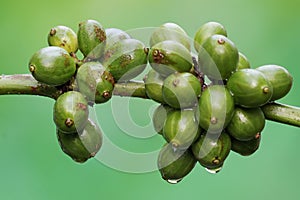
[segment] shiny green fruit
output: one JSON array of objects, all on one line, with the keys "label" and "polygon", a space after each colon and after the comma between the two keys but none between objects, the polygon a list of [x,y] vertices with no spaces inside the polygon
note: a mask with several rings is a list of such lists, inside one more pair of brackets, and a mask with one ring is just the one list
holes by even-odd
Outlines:
[{"label": "shiny green fruit", "polygon": [[134,39],[125,39],[117,42],[110,47],[106,49],[105,54],[101,61],[106,68],[114,77],[115,81],[124,82],[130,80],[134,78],[144,71],[147,63],[147,56],[148,50],[142,42],[138,40]]},{"label": "shiny green fruit", "polygon": [[163,129],[165,122],[167,118],[167,115],[173,111],[174,110],[170,107],[166,105],[160,104],[155,110],[153,114],[152,120],[154,128],[154,129],[157,133],[162,135],[163,133]]},{"label": "shiny green fruit", "polygon": [[176,110],[171,112],[170,112],[167,116],[163,129],[163,136],[166,140],[168,142],[172,145],[174,149],[179,149],[183,150],[189,148],[194,141],[198,138],[201,133],[201,131],[195,118],[195,114],[194,110]]},{"label": "shiny green fruit", "polygon": [[233,96],[235,103],[241,106],[248,108],[258,107],[263,105],[270,101],[273,93],[273,88],[271,84],[267,79],[262,72],[254,69],[243,69],[234,73],[229,79],[227,83],[227,88],[229,89]]},{"label": "shiny green fruit", "polygon": [[288,70],[281,66],[275,65],[265,65],[257,68],[256,69],[264,74],[266,78],[271,84],[273,88],[273,93],[271,99],[271,101],[274,101],[279,99],[285,96],[290,90],[292,86],[293,80],[292,76],[291,75],[288,71]]},{"label": "shiny green fruit", "polygon": [[70,53],[76,53],[78,49],[78,45],[77,36],[75,32],[70,28],[65,26],[57,26],[53,28],[52,28],[49,33],[48,36],[48,42],[49,46],[57,46],[63,48]]},{"label": "shiny green fruit", "polygon": [[65,83],[70,80],[75,73],[76,69],[76,65],[74,60],[65,49],[58,47],[53,46],[47,47],[41,49],[34,54],[31,58],[29,62],[29,69],[35,79],[40,82],[43,83],[54,86],[61,85]]},{"label": "shiny green fruit", "polygon": [[80,23],[77,35],[78,37],[78,43],[80,51],[82,52],[85,57],[88,57],[88,59],[96,59],[100,57],[103,54],[106,42],[106,35],[105,30],[102,25],[98,22],[94,20],[87,20]]},{"label": "shiny green fruit", "polygon": [[200,71],[201,71],[211,80],[223,80],[228,79],[231,75],[236,69],[239,57],[238,55],[238,51],[236,47],[232,41],[222,35],[214,35],[205,40],[205,41],[199,49],[198,59]]},{"label": "shiny green fruit", "polygon": [[261,139],[261,135],[259,132],[252,140],[246,141],[241,141],[234,139],[236,138],[231,138],[231,150],[243,156],[247,156],[251,155],[257,151],[259,147]]},{"label": "shiny green fruit", "polygon": [[179,73],[177,72],[170,75],[164,80],[162,89],[162,93],[164,101],[165,102],[170,106],[174,108],[182,109],[187,108],[191,108],[196,106],[199,98],[201,94],[201,87],[202,87],[199,80],[192,74],[187,72]]},{"label": "shiny green fruit", "polygon": [[208,134],[202,135],[199,138],[192,146],[192,151],[195,157],[202,166],[208,169],[216,169],[223,166],[225,160],[229,154],[231,149],[231,140],[229,136],[225,133],[223,132],[220,136]]},{"label": "shiny green fruit", "polygon": [[71,157],[74,161],[82,163],[89,159],[90,158],[94,157],[96,154],[100,149],[102,145],[102,133],[100,129],[95,123],[90,120],[89,119],[85,127],[82,131],[73,133],[74,134],[66,134],[61,131],[57,128],[57,136],[59,143],[60,146],[64,153]]},{"label": "shiny green fruit", "polygon": [[169,40],[179,42],[177,43],[181,43],[189,52],[191,50],[190,41],[188,36],[184,29],[178,25],[174,23],[166,23],[162,25],[154,30],[150,37],[150,47],[152,47],[157,44],[161,42]]},{"label": "shiny green fruit", "polygon": [[121,40],[128,39],[130,39],[131,38],[129,34],[124,31],[120,29],[114,28],[107,28],[106,30],[105,28],[106,36],[106,46],[107,46],[106,48],[111,46],[115,44],[117,42]]},{"label": "shiny green fruit", "polygon": [[151,68],[145,77],[144,80],[146,93],[149,98],[159,103],[165,103],[164,99],[163,98],[162,91],[163,83],[165,78],[160,75],[159,73],[152,69]]},{"label": "shiny green fruit", "polygon": [[190,151],[189,149],[185,151],[174,151],[172,146],[169,144],[165,144],[159,153],[157,162],[158,168],[163,179],[169,182],[170,183],[177,183],[182,180],[185,176],[191,172],[197,162],[193,155]]},{"label": "shiny green fruit", "polygon": [[224,26],[217,22],[208,22],[204,24],[203,24],[197,31],[194,37],[194,47],[197,52],[199,52],[200,47],[205,41],[207,39],[212,36],[217,34],[220,35],[225,35],[223,36],[227,37],[227,32],[224,27]]},{"label": "shiny green fruit", "polygon": [[196,114],[197,121],[198,121],[200,126],[204,129],[211,133],[220,133],[228,124],[232,118],[234,110],[234,103],[233,98],[229,92],[224,86],[220,85],[213,85],[204,90],[199,100],[198,107]]},{"label": "shiny green fruit", "polygon": [[83,64],[82,64],[78,70],[76,77],[76,81],[78,89],[86,98],[89,102],[96,103],[103,103],[109,100],[112,96],[112,92],[114,88],[114,79],[112,75],[103,67],[101,63],[97,62],[88,62]]},{"label": "shiny green fruit", "polygon": [[164,41],[156,44],[150,49],[148,58],[150,64],[152,68],[160,74],[165,77],[175,72],[189,72],[192,68],[192,57],[189,51],[181,44],[175,41],[169,41],[171,40],[167,41]]},{"label": "shiny green fruit", "polygon": [[88,120],[88,116],[89,112],[88,108],[88,104],[86,100],[82,94],[78,92],[74,91],[69,91],[59,96],[54,105],[53,114],[53,118],[56,125],[59,130],[66,133],[72,133],[81,131],[85,126]]},{"label": "shiny green fruit", "polygon": [[244,69],[252,68],[250,66],[250,64],[248,60],[245,55],[240,52],[239,53],[239,58],[237,66],[237,70]]},{"label": "shiny green fruit", "polygon": [[257,134],[258,133],[262,131],[265,125],[265,118],[264,114],[260,108],[244,108],[236,107],[232,118],[226,129],[228,134],[229,134],[236,139],[241,141],[245,141],[252,140]]}]

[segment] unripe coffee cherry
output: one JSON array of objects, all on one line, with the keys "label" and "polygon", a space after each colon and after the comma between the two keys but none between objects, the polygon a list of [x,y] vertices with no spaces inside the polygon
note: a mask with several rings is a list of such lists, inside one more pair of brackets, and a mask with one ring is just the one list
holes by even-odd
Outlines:
[{"label": "unripe coffee cherry", "polygon": [[85,57],[88,57],[88,59],[96,59],[101,57],[104,51],[106,42],[106,35],[105,30],[101,24],[97,21],[93,20],[87,20],[80,23],[77,35],[78,37],[78,43],[80,51],[82,52]]},{"label": "unripe coffee cherry", "polygon": [[29,69],[35,79],[38,81],[46,84],[55,86],[63,84],[70,80],[75,73],[76,69],[76,65],[74,60],[65,49],[54,46],[46,47],[41,49],[34,54],[31,58],[29,64]]},{"label": "unripe coffee cherry", "polygon": [[80,131],[70,134],[66,134],[57,128],[57,136],[59,143],[60,146],[64,153],[71,157],[74,161],[81,163],[82,163],[95,156],[96,154],[100,149],[102,145],[102,140],[103,140],[101,131],[97,124],[90,120],[89,119],[84,129]]},{"label": "unripe coffee cherry", "polygon": [[48,36],[48,42],[49,46],[57,46],[63,48],[70,53],[76,53],[78,49],[78,45],[77,36],[75,32],[70,28],[65,26],[57,26],[53,28],[52,28],[49,33]]},{"label": "unripe coffee cherry", "polygon": [[236,72],[229,78],[227,83],[227,87],[233,96],[234,102],[238,105],[248,108],[253,108],[261,106],[269,102],[271,99],[273,92],[273,88],[271,83],[262,72],[254,69],[243,69]]},{"label": "unripe coffee cherry", "polygon": [[172,184],[175,184],[182,180],[185,176],[191,172],[197,162],[195,158],[189,149],[185,151],[174,151],[172,146],[168,144],[164,145],[164,146],[159,153],[157,162],[158,168],[163,179]]},{"label": "unripe coffee cherry", "polygon": [[55,103],[53,111],[53,118],[56,125],[59,130],[67,134],[81,131],[85,126],[87,122],[88,118],[89,111],[88,108],[88,104],[86,100],[82,94],[78,92],[74,91],[69,91],[59,96]]},{"label": "unripe coffee cherry", "polygon": [[187,34],[182,27],[174,23],[170,23],[170,22],[162,25],[154,30],[150,37],[150,47],[152,47],[157,44],[161,42],[169,40],[174,41],[175,41],[182,44],[189,52],[191,51],[191,47],[189,38]]},{"label": "unripe coffee cherry", "polygon": [[204,24],[197,30],[197,31],[194,37],[194,47],[198,53],[200,48],[200,47],[205,41],[207,39],[213,35],[219,34],[220,35],[225,35],[223,36],[227,37],[227,32],[224,27],[224,26],[217,22],[208,22]]},{"label": "unripe coffee cherry", "polygon": [[152,46],[149,52],[149,57],[148,57],[151,67],[161,75],[165,77],[175,72],[188,72],[191,70],[192,66],[192,57],[189,51],[181,44],[175,41],[167,40],[169,41],[164,41],[156,44]]}]

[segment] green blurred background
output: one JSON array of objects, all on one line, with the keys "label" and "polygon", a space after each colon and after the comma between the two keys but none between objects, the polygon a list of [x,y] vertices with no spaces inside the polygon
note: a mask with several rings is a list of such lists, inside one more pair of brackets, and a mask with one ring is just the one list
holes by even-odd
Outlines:
[{"label": "green blurred background", "polygon": [[[60,199],[179,199],[189,198],[202,199],[273,199],[300,199],[299,185],[300,173],[299,145],[300,135],[299,128],[268,122],[262,136],[261,148],[253,156],[244,157],[231,153],[222,171],[216,175],[208,174],[199,164],[183,181],[176,185],[171,185],[162,180],[158,171],[138,174],[127,173],[112,169],[93,158],[84,164],[77,164],[63,154],[57,142],[52,115],[53,100],[41,97],[25,96],[0,96],[0,155],[1,159],[0,170],[0,199],[41,199],[45,200]],[[175,22],[182,26],[192,38],[199,26],[208,21],[219,21],[226,27],[230,38],[249,59],[253,68],[265,64],[278,64],[286,67],[294,77],[294,85],[289,95],[279,101],[299,107],[300,75],[299,67],[300,25],[299,1],[293,0],[256,0],[248,1],[232,0],[228,1],[214,0],[209,1],[195,0],[164,0],[140,1],[136,0],[84,1],[60,1],[56,0],[38,1],[29,0],[25,1],[3,1],[0,6],[0,55],[1,59],[0,74],[28,73],[27,64],[29,59],[34,52],[47,45],[47,32],[55,25],[66,25],[76,30],[79,22],[86,19],[95,19],[101,22],[104,27],[117,27],[125,30],[137,28],[158,26],[166,22]],[[151,137],[147,139],[132,137],[123,132],[114,119],[111,103],[107,103],[96,107],[98,119],[103,130],[115,144],[128,151],[145,152],[157,150],[163,143],[161,138],[150,133]],[[129,101],[130,118],[139,126],[147,126],[151,123],[149,115],[156,104],[150,101],[136,99]],[[115,97],[113,103],[121,103],[127,99]],[[126,159],[119,159],[120,164],[126,163]],[[113,159],[114,155],[105,154]]]}]

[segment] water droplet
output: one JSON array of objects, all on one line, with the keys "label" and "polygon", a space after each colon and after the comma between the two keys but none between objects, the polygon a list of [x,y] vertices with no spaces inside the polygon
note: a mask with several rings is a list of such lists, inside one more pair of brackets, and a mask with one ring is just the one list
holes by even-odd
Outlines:
[{"label": "water droplet", "polygon": [[222,170],[222,167],[218,167],[220,168],[212,169],[205,168],[207,172],[211,173],[212,174],[216,174]]},{"label": "water droplet", "polygon": [[178,179],[167,179],[166,181],[171,184],[175,184],[179,183],[182,179],[182,178]]}]

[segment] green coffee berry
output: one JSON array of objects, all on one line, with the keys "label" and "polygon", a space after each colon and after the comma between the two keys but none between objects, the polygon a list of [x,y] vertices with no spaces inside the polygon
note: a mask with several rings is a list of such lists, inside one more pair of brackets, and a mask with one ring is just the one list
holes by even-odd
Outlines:
[{"label": "green coffee berry", "polygon": [[245,55],[240,52],[239,53],[239,60],[237,66],[237,70],[251,68],[250,65],[249,61],[248,60]]},{"label": "green coffee berry", "polygon": [[205,41],[207,39],[212,36],[217,34],[220,35],[225,35],[223,36],[227,37],[227,32],[224,27],[224,26],[217,22],[208,22],[204,24],[203,24],[197,31],[194,37],[194,47],[197,52],[199,52],[200,47]]},{"label": "green coffee berry", "polygon": [[273,88],[270,82],[266,78],[263,73],[257,70],[253,69],[243,69],[234,73],[229,79],[227,83],[227,87],[233,95],[234,101],[236,104],[248,108],[258,107],[263,105],[270,101],[273,93]]},{"label": "green coffee berry", "polygon": [[101,57],[104,51],[105,46],[106,42],[106,35],[105,30],[102,25],[98,22],[94,20],[87,20],[80,23],[77,35],[78,37],[78,42],[79,48],[83,55],[89,59],[96,59]]},{"label": "green coffee berry", "polygon": [[185,46],[188,51],[191,51],[190,41],[188,36],[184,29],[182,28],[178,25],[174,23],[166,23],[162,25],[154,30],[150,37],[150,47],[152,47],[157,44],[161,42],[169,40],[178,42]]},{"label": "green coffee berry", "polygon": [[41,49],[34,54],[31,58],[29,62],[29,69],[35,79],[38,81],[46,84],[55,86],[63,84],[70,80],[75,73],[76,69],[76,65],[74,60],[65,49],[58,47],[53,46],[51,47],[46,47]]},{"label": "green coffee berry", "polygon": [[234,110],[234,102],[232,97],[228,90],[224,86],[220,85],[214,85],[209,87],[203,91],[198,103],[198,108],[196,111],[196,118],[202,128],[212,133],[220,133],[229,123],[232,118]]},{"label": "green coffee berry", "polygon": [[152,47],[149,52],[149,57],[148,57],[151,67],[160,74],[165,77],[175,72],[188,72],[191,70],[192,66],[192,57],[189,51],[181,44],[175,41],[174,41],[168,40],[170,41],[165,41],[158,43],[153,46]]},{"label": "green coffee berry", "polygon": [[265,118],[263,113],[261,109],[259,108],[248,108],[250,109],[236,107],[232,118],[226,129],[229,135],[240,141],[248,141],[253,139],[257,134],[258,133],[262,131],[265,125]]},{"label": "green coffee berry", "polygon": [[192,74],[187,72],[179,73],[175,73],[170,75],[164,80],[163,84],[162,91],[164,102],[166,102],[170,107],[181,109],[195,107],[201,94],[201,85],[198,79]]},{"label": "green coffee berry", "polygon": [[163,179],[169,182],[170,183],[177,183],[182,180],[185,176],[191,172],[197,162],[193,155],[190,151],[189,149],[185,151],[174,151],[172,146],[168,144],[165,144],[159,153],[157,162],[158,168]]},{"label": "green coffee berry", "polygon": [[53,119],[58,129],[63,132],[67,134],[81,131],[85,126],[87,122],[88,118],[89,111],[88,108],[88,104],[86,100],[82,94],[78,92],[74,91],[69,91],[59,96],[55,103],[53,111]]},{"label": "green coffee berry", "polygon": [[82,64],[78,70],[76,77],[76,81],[78,89],[86,98],[89,102],[94,103],[103,103],[108,101],[112,96],[112,92],[114,88],[114,79],[112,75],[103,67],[101,63],[97,62],[88,62],[83,64]]},{"label": "green coffee berry", "polygon": [[53,28],[52,28],[49,33],[48,36],[48,42],[49,46],[57,46],[63,48],[70,53],[76,53],[78,49],[78,45],[77,36],[75,32],[70,28],[65,26],[57,26]]},{"label": "green coffee berry", "polygon": [[106,48],[111,46],[115,44],[117,42],[121,40],[127,39],[131,39],[130,35],[124,31],[120,29],[114,28],[107,28],[106,30],[105,28],[106,36],[106,46],[107,46]]},{"label": "green coffee berry", "polygon": [[234,139],[236,138],[231,138],[231,150],[243,156],[249,156],[256,152],[259,148],[260,143],[261,139],[261,135],[259,132],[252,140],[246,141],[241,141]]},{"label": "green coffee berry", "polygon": [[170,107],[166,105],[160,104],[155,110],[153,114],[152,120],[154,128],[157,133],[161,135],[163,134],[163,129],[165,122],[167,118],[167,115],[173,111],[174,110]]},{"label": "green coffee berry", "polygon": [[256,69],[264,74],[266,78],[271,84],[273,88],[273,93],[271,99],[271,101],[274,101],[279,99],[285,96],[290,90],[292,86],[293,79],[291,75],[284,67],[276,65],[266,65],[256,68]]},{"label": "green coffee berry", "polygon": [[164,99],[163,98],[162,91],[163,83],[165,78],[160,75],[159,73],[152,69],[151,68],[145,77],[144,80],[146,93],[148,97],[155,101],[159,103],[165,103]]},{"label": "green coffee berry", "polygon": [[122,82],[130,80],[135,77],[142,73],[146,66],[147,62],[147,58],[148,50],[142,42],[138,40],[134,39],[125,39],[117,42],[110,47],[106,49],[103,59],[101,61],[105,67],[114,77],[115,81]]},{"label": "green coffee berry", "polygon": [[72,134],[66,134],[61,131],[62,130],[57,129],[57,136],[59,143],[60,146],[64,153],[71,157],[74,161],[82,163],[95,156],[96,154],[100,149],[102,145],[102,133],[99,127],[93,121],[89,120],[88,121],[85,127],[82,131],[76,132]]},{"label": "green coffee berry", "polygon": [[229,154],[231,149],[231,140],[229,136],[225,133],[224,132],[218,137],[219,136],[209,134],[201,135],[197,141],[192,145],[192,151],[195,157],[202,166],[209,169],[215,169],[223,166],[225,160]]},{"label": "green coffee berry", "polygon": [[214,35],[205,40],[205,41],[199,49],[198,59],[200,71],[201,71],[211,80],[223,80],[228,79],[231,75],[236,69],[238,61],[238,51],[236,47],[232,41],[222,35]]},{"label": "green coffee berry", "polygon": [[163,136],[166,140],[168,142],[172,145],[174,149],[177,149],[184,150],[190,147],[193,142],[198,138],[201,133],[201,129],[199,128],[195,118],[195,114],[194,110],[177,110],[170,112],[167,116],[163,129]]}]

